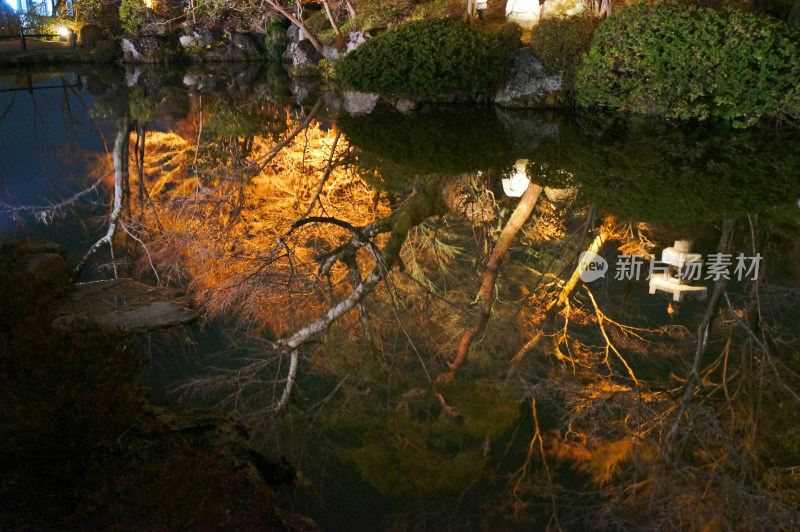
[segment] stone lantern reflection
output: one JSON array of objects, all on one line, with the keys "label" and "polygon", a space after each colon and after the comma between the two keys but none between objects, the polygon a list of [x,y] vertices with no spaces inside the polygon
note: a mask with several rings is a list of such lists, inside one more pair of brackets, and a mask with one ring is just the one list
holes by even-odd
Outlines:
[{"label": "stone lantern reflection", "polygon": [[700,253],[690,253],[692,241],[688,240],[676,240],[672,246],[664,249],[661,256],[661,263],[667,266],[665,271],[654,272],[649,281],[649,293],[654,294],[659,291],[671,294],[674,302],[680,302],[687,294],[692,294],[701,299],[705,299],[707,295],[707,288],[703,286],[695,286],[691,284],[693,280],[699,279],[703,261]]}]

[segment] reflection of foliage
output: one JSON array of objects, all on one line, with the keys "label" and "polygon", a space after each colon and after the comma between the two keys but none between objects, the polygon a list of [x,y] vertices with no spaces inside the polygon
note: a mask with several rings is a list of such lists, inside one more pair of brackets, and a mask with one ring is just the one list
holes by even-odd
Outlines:
[{"label": "reflection of foliage", "polygon": [[584,106],[596,106],[681,119],[705,119],[717,117],[731,121],[735,127],[749,127],[763,117],[800,118],[800,33],[787,24],[737,10],[719,11],[691,6],[641,3],[623,10],[599,26],[591,49],[577,73],[576,88],[579,103]]},{"label": "reflection of foliage", "polygon": [[220,98],[210,98],[208,103],[204,107],[205,118],[204,127],[205,132],[212,136],[234,137],[241,136],[248,136],[258,133],[264,126],[268,125],[262,114],[258,112],[261,107],[261,102],[250,100],[242,102],[234,102]]},{"label": "reflection of foliage", "polygon": [[[361,383],[345,384],[342,388],[346,398],[344,406],[325,413],[323,422],[330,432],[337,453],[345,461],[354,464],[362,477],[384,493],[406,498],[421,498],[462,490],[477,478],[487,462],[489,444],[497,440],[509,429],[518,413],[514,391],[500,383],[487,380],[451,383],[443,392],[448,398],[449,406],[460,412],[457,418],[446,413],[428,383],[413,382],[418,370],[410,369],[406,371],[390,370],[369,352],[363,354],[339,352],[335,366],[338,371],[353,372],[357,370]],[[395,395],[394,390],[406,390]]]},{"label": "reflection of foliage", "polygon": [[577,183],[573,175],[560,166],[538,160],[529,161],[526,167],[526,175],[534,182],[544,187],[549,187],[557,189],[562,189],[574,187]]},{"label": "reflection of foliage", "polygon": [[796,135],[779,136],[749,131],[721,132],[705,128],[679,128],[650,122],[636,123],[620,121],[612,125],[595,126],[585,121],[570,128],[564,127],[557,139],[544,142],[535,155],[537,163],[545,165],[547,170],[546,178],[560,180],[559,173],[569,172],[580,182],[586,196],[611,212],[624,217],[648,221],[687,220],[714,220],[746,213],[768,210],[800,197],[800,153],[787,147],[797,143]]},{"label": "reflection of foliage", "polygon": [[[713,331],[712,346],[733,342],[701,375],[702,383],[683,417],[676,408],[674,375],[685,375],[686,352],[694,352],[694,338],[685,325],[649,330],[626,328],[594,312],[585,296],[547,321],[545,308],[559,282],[542,263],[514,262],[524,254],[515,248],[497,286],[497,304],[484,338],[470,353],[470,374],[438,388],[424,375],[444,368],[463,327],[477,279],[473,271],[480,255],[472,225],[460,218],[445,228],[444,221],[412,230],[402,252],[406,273],[394,275],[364,300],[366,322],[358,322],[355,311],[327,330],[324,354],[309,345],[303,347],[300,374],[312,369],[341,384],[329,394],[299,374],[292,407],[310,396],[315,406],[306,411],[320,423],[338,455],[384,492],[409,497],[456,493],[460,511],[471,505],[487,515],[483,529],[545,529],[551,510],[565,528],[584,529],[586,523],[610,529],[656,528],[666,522],[685,529],[728,525],[740,517],[746,525],[793,521],[780,499],[796,505],[796,414],[790,402],[743,333]],[[340,138],[330,179],[318,188],[337,130],[313,126],[294,139],[249,182],[219,179],[217,188],[189,173],[199,122],[182,137],[149,132],[146,179],[164,228],[147,246],[160,270],[183,271],[208,312],[249,320],[263,337],[281,337],[328,309],[331,301],[352,290],[344,267],[336,266],[328,283],[317,276],[317,257],[351,237],[338,226],[309,224],[288,235],[289,224],[311,205],[311,214],[323,213],[360,227],[384,215],[386,203],[374,207],[365,186],[345,164],[346,142]],[[609,207],[617,203],[634,214],[693,217],[750,205],[763,186],[770,201],[787,186],[783,179],[796,160],[756,134],[716,137],[708,131],[616,124],[606,129],[585,121],[578,130],[562,126],[562,135],[530,156],[529,171],[564,185],[572,174]],[[468,142],[443,130],[464,127],[450,115],[442,131],[397,127],[394,143],[418,143],[413,151],[388,144],[390,123],[354,132],[364,141],[365,167],[386,156],[375,182],[417,184],[398,168],[396,177],[383,172],[401,162],[430,168],[439,152],[426,145],[441,137],[468,148],[443,154],[451,169],[463,164],[454,153],[478,160],[471,151],[485,149],[489,161],[474,163],[481,167],[509,160],[495,151],[491,127]],[[263,420],[285,373],[285,357],[263,348],[240,356],[252,371],[231,370],[210,383],[228,394],[229,406]],[[294,129],[297,117],[263,102],[250,112],[274,119],[275,127]],[[567,243],[537,244],[537,252],[570,261],[580,236]],[[536,354],[508,364],[524,336],[545,332]],[[661,189],[673,179],[686,188],[707,180],[715,198],[689,197],[683,189]],[[203,97],[209,121],[213,111],[248,108],[241,100]],[[624,303],[608,307],[616,314],[644,307],[628,284]],[[274,144],[254,134],[251,157],[265,154]],[[640,204],[658,193],[673,194],[681,212],[670,203]],[[356,257],[362,269],[371,267],[375,256],[360,248]],[[231,335],[230,345],[241,346],[246,324]],[[522,396],[535,399],[521,417],[517,407]],[[624,356],[640,380],[638,385],[629,381]],[[673,425],[679,437],[668,446],[666,434]],[[218,149],[231,139],[216,136],[210,144]],[[796,371],[792,353],[779,361]],[[469,519],[454,511],[457,529]],[[623,354],[616,356],[606,345],[613,342]],[[387,135],[369,149],[372,135]],[[684,312],[704,311],[688,302]],[[597,301],[614,301],[611,291]],[[744,164],[753,175],[739,175]],[[289,418],[304,417],[297,408]],[[789,147],[793,138],[778,139]],[[787,372],[790,386],[798,380]]]},{"label": "reflection of foliage", "polygon": [[337,120],[337,124],[351,143],[375,156],[406,167],[409,172],[423,174],[437,172],[447,172],[454,173],[499,167],[513,160],[514,143],[502,125],[490,111],[476,110],[461,110],[457,113],[434,111],[407,116],[398,114],[372,114],[362,117],[343,117]]},{"label": "reflection of foliage", "polygon": [[157,111],[157,107],[160,99],[155,99],[147,95],[145,90],[136,86],[130,93],[129,98],[129,102],[130,116],[134,119],[146,123],[153,121],[158,116]]},{"label": "reflection of foliage", "polygon": [[435,177],[428,175],[422,175],[416,172],[411,168],[386,161],[370,152],[360,151],[354,163],[359,177],[374,190],[400,193],[414,188],[422,184],[434,181]]},{"label": "reflection of foliage", "polygon": [[203,138],[208,140],[200,143],[198,155],[199,167],[216,172],[229,166],[239,168],[249,164],[249,158],[255,147],[256,136],[271,140],[277,139],[286,130],[287,124],[283,108],[274,106],[262,99],[247,99],[221,95],[206,97],[203,102]]},{"label": "reflection of foliage", "polygon": [[460,22],[443,19],[429,19],[406,24],[392,28],[370,40],[342,59],[336,66],[336,77],[343,85],[357,90],[389,94],[434,97],[460,91],[474,96],[500,79],[507,63],[504,58],[509,51],[508,38],[498,39],[488,34],[481,33]]}]

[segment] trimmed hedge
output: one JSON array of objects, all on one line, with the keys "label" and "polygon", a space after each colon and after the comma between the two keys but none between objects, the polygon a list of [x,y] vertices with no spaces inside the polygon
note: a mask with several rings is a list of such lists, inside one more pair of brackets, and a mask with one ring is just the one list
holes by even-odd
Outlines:
[{"label": "trimmed hedge", "polygon": [[445,19],[428,19],[391,28],[365,43],[339,61],[335,70],[335,78],[345,87],[360,91],[430,98],[455,93],[465,93],[472,98],[498,81],[504,74],[508,65],[506,57],[519,43],[519,26],[507,27],[496,34],[483,33],[473,29],[463,22]]},{"label": "trimmed hedge", "polygon": [[593,106],[682,120],[720,118],[731,122],[734,127],[748,127],[767,117],[795,120],[800,118],[800,31],[772,18],[735,11],[718,11],[690,6],[652,5],[639,4],[626,8],[599,26],[590,51],[577,71],[575,88],[578,104],[585,107]]}]

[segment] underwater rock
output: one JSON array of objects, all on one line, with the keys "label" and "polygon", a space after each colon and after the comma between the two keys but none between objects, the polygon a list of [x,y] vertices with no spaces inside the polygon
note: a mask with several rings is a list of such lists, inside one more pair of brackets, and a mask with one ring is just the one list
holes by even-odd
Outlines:
[{"label": "underwater rock", "polygon": [[58,329],[69,331],[97,329],[113,334],[130,334],[175,326],[191,322],[198,317],[196,312],[188,308],[189,300],[179,295],[177,291],[161,287],[149,286],[131,279],[116,279],[110,280],[75,284],[75,290],[57,305],[56,316],[52,326]]}]

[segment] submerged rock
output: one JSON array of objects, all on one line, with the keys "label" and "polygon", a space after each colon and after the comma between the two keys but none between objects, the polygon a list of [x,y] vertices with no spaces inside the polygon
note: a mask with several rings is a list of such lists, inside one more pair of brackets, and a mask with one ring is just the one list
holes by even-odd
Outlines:
[{"label": "submerged rock", "polygon": [[68,285],[70,278],[62,247],[52,242],[22,242],[0,239],[0,265],[4,266],[1,271],[3,275],[55,285]]},{"label": "submerged rock", "polygon": [[53,326],[58,329],[69,331],[97,329],[114,334],[129,334],[176,326],[190,322],[197,318],[197,313],[188,308],[188,299],[179,295],[176,291],[166,288],[149,286],[131,279],[110,280],[76,284],[73,292],[58,304]]}]

